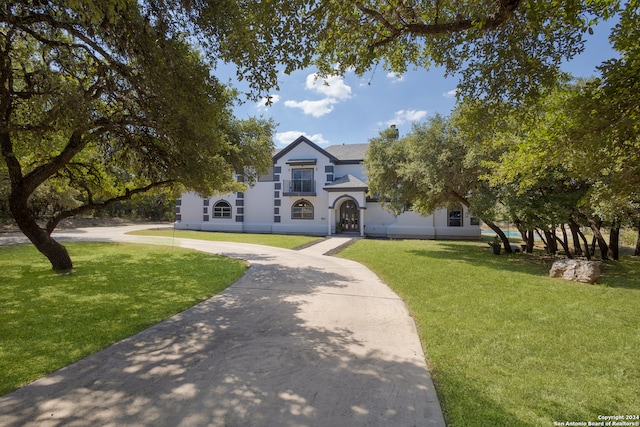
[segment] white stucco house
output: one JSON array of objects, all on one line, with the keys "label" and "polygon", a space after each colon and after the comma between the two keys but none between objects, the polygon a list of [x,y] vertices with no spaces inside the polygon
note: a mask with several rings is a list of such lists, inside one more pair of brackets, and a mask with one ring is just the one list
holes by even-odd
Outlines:
[{"label": "white stucco house", "polygon": [[414,212],[408,211],[396,216],[382,208],[377,200],[367,197],[367,179],[362,163],[369,144],[356,144],[336,145],[322,148],[302,136],[274,154],[272,171],[245,191],[205,198],[193,193],[185,193],[177,200],[175,229],[284,234],[329,235],[344,233],[373,237],[434,239],[479,239],[481,235],[479,223],[461,206],[439,210],[428,216],[422,216]]}]

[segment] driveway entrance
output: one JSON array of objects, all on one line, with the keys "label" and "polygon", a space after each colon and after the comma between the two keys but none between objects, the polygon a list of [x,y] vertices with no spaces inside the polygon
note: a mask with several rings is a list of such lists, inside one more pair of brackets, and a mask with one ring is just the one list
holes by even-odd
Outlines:
[{"label": "driveway entrance", "polygon": [[244,276],[223,292],[177,315],[0,398],[0,426],[11,427],[114,425],[148,427],[215,426],[347,426],[351,427],[422,426],[441,427],[445,425],[413,319],[402,301],[372,272],[361,264],[345,259],[320,255],[311,247],[297,251],[251,244],[129,235],[121,233],[132,229],[104,227],[55,232],[54,236],[62,241],[83,240],[170,244],[249,261],[251,265]]}]

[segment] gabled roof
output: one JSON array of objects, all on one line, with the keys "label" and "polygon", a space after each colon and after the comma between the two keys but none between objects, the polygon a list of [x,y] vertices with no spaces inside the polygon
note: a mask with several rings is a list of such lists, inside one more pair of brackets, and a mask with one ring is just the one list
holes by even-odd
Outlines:
[{"label": "gabled roof", "polygon": [[369,146],[369,143],[361,144],[351,144],[333,145],[324,149],[314,143],[304,136],[300,136],[285,148],[277,150],[274,154],[273,161],[275,163],[286,155],[299,145],[303,143],[307,144],[329,159],[331,163],[338,164],[354,164],[361,163]]},{"label": "gabled roof", "polygon": [[329,158],[332,163],[337,163],[338,159],[314,143],[305,137],[304,136],[300,136],[293,142],[286,147],[281,150],[273,156],[273,162],[275,163],[299,145],[305,143],[309,145],[323,155]]},{"label": "gabled roof", "polygon": [[357,178],[350,174],[347,174],[331,183],[324,186],[323,189],[329,191],[345,191],[349,190],[354,191],[367,191],[368,187],[366,183]]}]

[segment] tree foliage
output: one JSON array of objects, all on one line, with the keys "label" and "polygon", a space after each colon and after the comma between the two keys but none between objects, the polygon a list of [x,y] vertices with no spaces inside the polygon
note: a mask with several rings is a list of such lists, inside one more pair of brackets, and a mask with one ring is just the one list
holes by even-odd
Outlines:
[{"label": "tree foliage", "polygon": [[[500,200],[506,207],[510,219],[526,230],[540,229],[546,233],[548,250],[554,250],[556,230],[564,224],[570,225],[576,243],[585,240],[578,232],[578,225],[592,229],[604,258],[617,258],[617,243],[615,236],[621,226],[636,226],[640,205],[637,170],[640,166],[637,155],[638,135],[628,117],[630,113],[613,105],[621,105],[620,101],[637,95],[603,96],[611,82],[603,79],[593,79],[588,81],[563,82],[547,92],[536,105],[517,111],[515,117],[483,127],[480,147],[498,154],[484,161],[488,171],[484,178],[500,195]],[[483,114],[482,103],[466,110],[466,128],[473,129]],[[612,239],[608,245],[600,231],[603,226],[609,226]],[[585,244],[583,249],[577,243],[575,253],[589,255]]]},{"label": "tree foliage", "polygon": [[432,65],[443,66],[448,74],[460,74],[462,80],[459,89],[461,97],[472,99],[483,98],[494,101],[508,100],[518,103],[523,100],[537,97],[540,90],[553,85],[560,75],[560,64],[584,50],[584,34],[601,20],[610,18],[620,8],[617,0],[601,0],[595,1],[573,0],[560,2],[556,0],[485,0],[472,2],[442,1],[426,2],[411,0],[392,1],[362,0],[347,2],[336,0],[324,0],[312,10],[312,16],[321,18],[321,27],[318,36],[319,65],[327,74],[336,68],[341,72],[350,69],[361,75],[381,62],[385,68],[401,74],[412,66],[427,68]]},{"label": "tree foliage", "polygon": [[[50,234],[61,219],[119,201],[160,186],[177,183],[204,194],[241,188],[232,175],[249,167],[258,173],[270,165],[272,122],[257,119],[239,120],[233,118],[232,109],[237,93],[211,76],[210,67],[179,33],[163,25],[163,15],[151,5],[125,0],[98,2],[59,1],[37,2],[23,0],[4,3],[0,9],[0,144],[4,165],[1,169],[9,181],[8,201],[13,216],[20,228],[49,259],[56,270],[69,270],[73,266],[64,248],[51,238]],[[36,223],[33,208],[39,196],[47,193],[47,202],[59,204],[43,228]]]},{"label": "tree foliage", "polygon": [[438,208],[444,208],[456,205],[463,205],[480,218],[500,236],[507,251],[512,251],[504,234],[493,222],[496,196],[492,189],[480,178],[486,171],[478,154],[463,136],[454,120],[436,114],[425,123],[415,123],[407,135],[398,139],[393,129],[382,131],[380,136],[372,139],[364,162],[367,172],[370,195],[379,198],[383,206],[397,214],[401,213],[408,207],[424,215],[431,214]]},{"label": "tree foliage", "polygon": [[[387,69],[401,73],[411,66],[443,65],[449,74],[460,73],[459,106],[452,122],[443,127],[441,117],[413,129],[408,137],[396,142],[384,133],[372,143],[369,162],[373,190],[384,196],[389,207],[397,211],[411,202],[412,207],[426,213],[455,199],[491,219],[490,205],[498,200],[531,244],[534,229],[545,238],[550,252],[559,244],[569,253],[564,223],[574,235],[575,253],[583,253],[587,246],[579,226],[592,228],[604,259],[618,243],[614,237],[621,224],[637,224],[639,175],[640,71],[639,5],[637,1],[487,1],[475,2],[387,2],[367,1],[322,3],[324,42],[320,44],[320,65],[323,71],[352,69],[361,74],[382,61]],[[583,50],[585,33],[592,31],[593,24],[616,15],[619,20],[609,39],[621,55],[602,64],[600,77],[587,81],[573,81],[559,71],[560,64]],[[610,226],[612,239],[609,248],[600,231],[601,226]],[[563,231],[563,240],[557,236],[557,230]]]}]

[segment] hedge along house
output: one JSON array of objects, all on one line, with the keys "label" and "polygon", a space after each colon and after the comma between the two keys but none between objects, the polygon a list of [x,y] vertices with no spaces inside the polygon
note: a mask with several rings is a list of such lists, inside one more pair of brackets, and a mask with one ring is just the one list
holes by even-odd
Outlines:
[{"label": "hedge along house", "polygon": [[244,192],[240,192],[203,198],[193,193],[184,193],[177,202],[175,228],[189,230],[289,234],[326,235],[345,233],[362,236],[398,238],[445,239],[479,239],[481,234],[479,223],[461,206],[438,210],[429,216],[422,216],[415,212],[407,211],[397,216],[383,209],[377,200],[367,197],[367,186],[363,160],[369,144],[334,145],[324,149],[302,136],[274,155],[272,170]]}]

